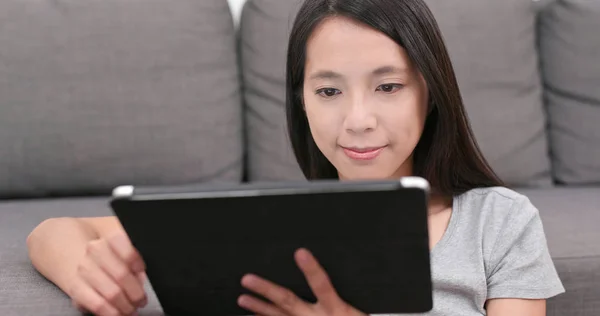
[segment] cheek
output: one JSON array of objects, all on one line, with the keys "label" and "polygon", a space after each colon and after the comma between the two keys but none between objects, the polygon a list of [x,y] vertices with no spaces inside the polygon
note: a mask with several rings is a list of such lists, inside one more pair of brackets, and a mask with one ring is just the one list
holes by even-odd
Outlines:
[{"label": "cheek", "polygon": [[336,115],[330,111],[323,109],[323,107],[319,105],[314,105],[307,102],[305,109],[311,133],[318,146],[321,147],[326,144],[331,143],[336,141],[338,136],[338,130],[336,122]]},{"label": "cheek", "polygon": [[409,100],[399,103],[404,105],[402,106],[393,106],[387,107],[380,117],[381,126],[385,129],[391,140],[401,145],[415,145],[418,141],[423,131],[426,113],[426,105],[420,100]]}]

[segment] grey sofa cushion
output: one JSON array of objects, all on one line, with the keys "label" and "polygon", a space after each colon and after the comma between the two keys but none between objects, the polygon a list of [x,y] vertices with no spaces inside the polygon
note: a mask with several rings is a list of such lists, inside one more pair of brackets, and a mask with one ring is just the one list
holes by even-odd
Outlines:
[{"label": "grey sofa cushion", "polygon": [[557,1],[541,14],[540,23],[540,52],[543,69],[548,113],[554,178],[560,182],[570,184],[600,183],[600,29],[600,1],[563,0]]},{"label": "grey sofa cushion", "polygon": [[542,218],[551,254],[558,272],[567,292],[548,301],[548,315],[600,315],[600,231],[597,226],[600,221],[600,187],[592,188],[559,188],[547,190],[519,190],[526,195],[538,209]]},{"label": "grey sofa cushion", "polygon": [[547,186],[551,183],[550,170],[550,162],[547,152],[548,143],[545,131],[546,122],[542,101],[542,93],[536,45],[536,24],[537,12],[542,9],[546,1],[529,1],[515,0],[493,1],[478,1],[466,0],[458,1],[426,0],[434,14],[442,31],[454,66],[465,105],[477,140],[485,156],[501,178],[511,185]]},{"label": "grey sofa cushion", "polygon": [[179,0],[175,6],[171,1],[155,0],[108,0],[98,1],[52,0],[33,1],[7,0],[0,3],[0,196],[97,192],[104,193],[116,185],[127,183],[144,184],[175,184],[208,181],[240,181],[242,163],[241,96],[235,46],[235,34],[230,11],[225,0]]},{"label": "grey sofa cushion", "polygon": [[[538,69],[535,27],[536,14],[544,2],[523,1],[517,0],[484,2],[427,0],[438,20],[446,40],[455,67],[467,110],[475,133],[484,154],[502,178],[511,184],[547,186],[551,182],[544,114],[542,105],[540,75]],[[249,171],[252,179],[286,179],[299,177],[299,172],[292,155],[285,131],[285,61],[288,35],[299,5],[297,0],[250,0],[245,7],[241,23],[241,43],[248,131]]]},{"label": "grey sofa cushion", "polygon": [[[108,198],[81,198],[77,199],[65,199],[0,202],[0,268],[0,315],[7,316],[27,316],[40,315],[73,316],[82,314],[71,306],[69,298],[59,289],[38,273],[31,264],[27,254],[26,239],[34,227],[47,218],[69,216],[83,217],[106,216],[111,215]],[[146,287],[150,302],[141,314],[146,315],[163,316],[162,311],[151,287],[147,282]]]},{"label": "grey sofa cushion", "polygon": [[[581,189],[521,190],[519,191],[528,196],[540,211],[549,243],[551,253],[567,292],[549,301],[548,308],[548,316],[574,315],[579,316],[596,316],[600,310],[600,244],[595,241],[600,240],[600,234],[595,224],[600,222],[600,198],[597,194],[599,188]],[[95,199],[70,199],[38,200],[19,202],[0,202],[0,211],[0,271],[0,315],[12,316],[45,315],[80,315],[70,307],[68,298],[59,290],[35,271],[28,259],[25,244],[25,240],[30,231],[43,220],[50,217],[73,216],[105,216],[111,214],[106,197]],[[140,315],[162,315],[158,301],[148,284],[149,304]]]},{"label": "grey sofa cushion", "polygon": [[556,258],[554,261],[561,279],[566,287],[566,293],[549,300],[547,304],[547,314],[559,316],[565,315],[574,316],[594,316],[600,314],[600,257],[584,257],[582,258]]},{"label": "grey sofa cushion", "polygon": [[545,228],[550,249],[553,257],[561,258],[590,257],[596,256],[600,258],[600,240],[600,229],[596,229],[600,221],[600,187],[592,187],[588,188],[559,188],[539,190],[523,189],[518,191],[527,196],[538,209],[542,218]]},{"label": "grey sofa cushion", "polygon": [[293,155],[287,134],[285,114],[285,71],[287,43],[295,15],[301,3],[299,0],[249,0],[244,7],[240,23],[240,41],[245,104],[245,114],[247,137],[248,176],[250,181],[299,180],[304,178]]}]

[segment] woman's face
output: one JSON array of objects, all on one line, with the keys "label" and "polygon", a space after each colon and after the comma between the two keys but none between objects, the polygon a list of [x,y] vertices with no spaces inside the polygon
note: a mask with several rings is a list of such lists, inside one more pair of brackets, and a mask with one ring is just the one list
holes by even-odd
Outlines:
[{"label": "woman's face", "polygon": [[321,151],[337,170],[341,179],[380,179],[395,178],[412,175],[412,153],[422,134],[427,113],[428,93],[424,79],[411,63],[404,49],[382,33],[358,24],[347,18],[335,17],[326,20],[317,27],[308,42],[303,94],[304,105],[312,136]]}]

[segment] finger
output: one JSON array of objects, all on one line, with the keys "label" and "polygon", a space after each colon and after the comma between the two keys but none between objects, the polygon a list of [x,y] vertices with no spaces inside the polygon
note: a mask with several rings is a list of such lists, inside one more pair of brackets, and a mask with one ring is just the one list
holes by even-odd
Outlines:
[{"label": "finger", "polygon": [[85,282],[99,294],[109,303],[122,313],[128,315],[133,313],[136,309],[129,301],[121,288],[99,267],[90,259],[84,259],[83,264],[79,266],[79,274]]},{"label": "finger", "polygon": [[76,287],[72,288],[69,294],[78,310],[82,312],[89,312],[99,316],[117,316],[121,313],[87,284],[81,281]]},{"label": "finger", "polygon": [[78,303],[74,300],[72,300],[72,306],[80,312],[80,313],[85,314],[89,313],[91,312],[84,307]]},{"label": "finger", "polygon": [[263,301],[248,295],[241,295],[238,300],[238,305],[243,308],[258,315],[265,316],[286,316],[287,314],[277,307],[275,305],[267,303]]},{"label": "finger", "polygon": [[266,298],[287,314],[294,315],[311,315],[312,311],[311,306],[296,296],[294,293],[287,289],[254,275],[247,275],[242,278],[242,285],[246,288]]},{"label": "finger", "polygon": [[127,235],[122,232],[107,239],[109,244],[111,248],[127,265],[133,272],[137,273],[145,271],[146,268],[143,260],[136,249],[132,245]]},{"label": "finger", "polygon": [[137,274],[137,276],[141,284],[144,285],[147,279],[147,276],[145,272],[141,272]]},{"label": "finger", "polygon": [[323,268],[309,251],[305,249],[300,249],[295,253],[295,257],[297,264],[302,271],[313,293],[319,302],[326,310],[333,311],[343,303],[331,282],[329,277]]},{"label": "finger", "polygon": [[[141,272],[137,274],[137,277],[141,284],[141,285],[143,289],[147,280],[147,276],[145,272]],[[148,299],[145,290],[144,291],[144,297],[142,301],[139,306],[139,307],[145,307],[148,303]]]},{"label": "finger", "polygon": [[146,297],[142,282],[114,252],[108,245],[102,245],[90,251],[90,256],[102,270],[110,276],[124,291],[131,305],[139,307],[141,306]]}]

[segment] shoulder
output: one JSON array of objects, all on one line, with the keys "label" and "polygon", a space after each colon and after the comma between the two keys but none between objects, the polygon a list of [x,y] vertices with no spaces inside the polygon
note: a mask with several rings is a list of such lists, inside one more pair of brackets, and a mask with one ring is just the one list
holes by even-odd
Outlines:
[{"label": "shoulder", "polygon": [[483,261],[488,285],[488,299],[495,298],[521,298],[538,299],[551,297],[564,291],[562,285],[554,267],[548,248],[542,223],[538,210],[525,195],[503,187],[491,187],[471,190],[458,197],[460,210],[464,217],[471,219],[472,225],[478,225],[477,229],[480,239],[479,248],[483,257]]},{"label": "shoulder", "polygon": [[504,187],[486,187],[484,188],[478,188],[470,190],[460,195],[460,197],[474,201],[479,201],[496,204],[505,204],[522,203],[530,201],[526,196],[508,188]]},{"label": "shoulder", "polygon": [[542,225],[538,210],[525,195],[504,187],[476,188],[458,196],[461,217],[470,219],[472,225],[478,225],[477,230],[480,235],[481,245],[488,272],[490,273],[503,255],[512,248],[524,242],[536,242],[541,247],[545,246],[545,239]]},{"label": "shoulder", "polygon": [[481,224],[488,226],[489,225],[497,226],[508,220],[513,221],[521,219],[530,219],[539,215],[538,210],[531,202],[528,197],[515,191],[505,187],[488,187],[486,188],[479,188],[468,191],[457,197],[462,211],[478,218],[482,220]]},{"label": "shoulder", "polygon": [[491,187],[474,189],[458,196],[458,209],[461,218],[473,230],[477,231],[478,237],[486,264],[494,261],[495,256],[498,255],[526,239],[531,237],[541,243],[545,242],[545,237],[538,209],[531,203],[528,197],[505,187]]}]

